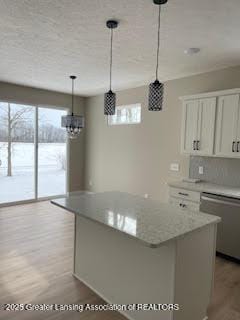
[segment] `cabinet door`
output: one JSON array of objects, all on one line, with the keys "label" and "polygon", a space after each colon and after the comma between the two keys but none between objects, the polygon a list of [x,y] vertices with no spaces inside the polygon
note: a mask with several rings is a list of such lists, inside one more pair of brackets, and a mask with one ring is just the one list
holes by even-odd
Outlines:
[{"label": "cabinet door", "polygon": [[181,148],[183,153],[188,153],[195,154],[196,152],[194,149],[194,143],[197,139],[198,129],[198,121],[199,105],[199,101],[197,100],[188,100],[183,102],[183,112],[182,137]]},{"label": "cabinet door", "polygon": [[237,153],[234,154],[239,157],[240,157],[240,99],[239,97],[239,102],[238,115],[237,130],[237,143],[236,147]]},{"label": "cabinet door", "polygon": [[198,129],[198,135],[197,154],[202,155],[213,155],[214,143],[215,124],[216,108],[216,99],[214,96],[213,98],[209,98],[201,99],[200,102],[199,110]]},{"label": "cabinet door", "polygon": [[200,207],[199,203],[195,203],[190,201],[180,199],[172,197],[169,198],[169,203],[183,210],[191,211],[195,211],[199,212],[200,211]]},{"label": "cabinet door", "polygon": [[215,151],[216,155],[228,157],[233,157],[237,155],[236,151],[237,129],[238,118],[239,104],[239,95],[237,94],[235,95],[222,96],[218,98],[217,117],[216,143]]}]

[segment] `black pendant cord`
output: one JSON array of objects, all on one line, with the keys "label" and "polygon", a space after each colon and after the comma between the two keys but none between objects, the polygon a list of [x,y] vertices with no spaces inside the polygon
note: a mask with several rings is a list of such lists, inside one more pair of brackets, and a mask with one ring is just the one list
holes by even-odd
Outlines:
[{"label": "black pendant cord", "polygon": [[110,92],[112,89],[112,60],[114,59],[112,59],[113,43],[113,29],[111,29],[111,37],[110,52]]},{"label": "black pendant cord", "polygon": [[158,75],[159,63],[159,59],[160,43],[160,19],[161,9],[161,5],[159,5],[159,9],[158,22],[158,28],[157,39],[158,37],[157,46],[157,58],[156,73],[156,80],[158,80]]},{"label": "black pendant cord", "polygon": [[74,114],[74,80],[72,77],[72,117]]},{"label": "black pendant cord", "polygon": [[106,23],[107,28],[110,29],[111,29],[110,40],[110,53],[109,76],[110,77],[109,82],[109,91],[104,94],[104,115],[113,115],[115,114],[116,102],[116,95],[113,91],[112,93],[112,76],[113,56],[113,29],[117,28],[118,26],[118,21],[114,20],[107,20]]}]

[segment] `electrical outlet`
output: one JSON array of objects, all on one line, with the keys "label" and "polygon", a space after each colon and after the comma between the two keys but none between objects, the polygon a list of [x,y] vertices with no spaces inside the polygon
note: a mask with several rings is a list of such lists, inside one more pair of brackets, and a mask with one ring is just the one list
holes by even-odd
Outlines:
[{"label": "electrical outlet", "polygon": [[92,182],[93,181],[89,180],[89,186],[92,186]]},{"label": "electrical outlet", "polygon": [[202,174],[203,176],[204,170],[203,166],[199,166],[199,173],[201,176]]},{"label": "electrical outlet", "polygon": [[145,195],[144,193],[144,198],[148,198],[149,196],[150,195],[146,193]]},{"label": "electrical outlet", "polygon": [[179,163],[171,163],[170,168],[171,171],[179,171]]}]

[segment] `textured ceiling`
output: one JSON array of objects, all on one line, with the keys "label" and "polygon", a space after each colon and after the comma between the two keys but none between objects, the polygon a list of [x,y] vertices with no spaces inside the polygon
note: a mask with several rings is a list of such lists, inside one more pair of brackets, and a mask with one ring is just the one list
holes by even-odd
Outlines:
[{"label": "textured ceiling", "polygon": [[[113,85],[115,90],[139,86],[147,83],[154,78],[156,39],[157,8],[151,0],[31,0],[0,0],[0,81],[3,81],[64,92],[70,92],[70,81],[68,75],[77,74],[76,92],[81,95],[93,95],[108,90],[109,32],[105,26],[105,21],[109,18],[117,18],[120,22],[119,28],[115,31]],[[240,0],[171,0],[162,8],[162,36],[160,66],[160,80],[166,80],[240,64],[240,43],[239,39],[240,21],[239,17],[240,7]],[[184,55],[184,49],[190,47],[201,47],[201,53],[191,56]]]}]

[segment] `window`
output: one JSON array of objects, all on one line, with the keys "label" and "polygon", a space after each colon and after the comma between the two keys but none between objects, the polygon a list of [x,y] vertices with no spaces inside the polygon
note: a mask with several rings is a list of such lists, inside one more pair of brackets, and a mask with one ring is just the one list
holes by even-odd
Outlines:
[{"label": "window", "polygon": [[141,122],[141,104],[137,104],[125,105],[116,107],[116,111],[115,115],[111,116],[108,116],[108,125],[114,125],[133,124],[137,124]]}]

